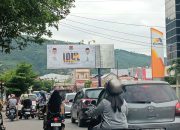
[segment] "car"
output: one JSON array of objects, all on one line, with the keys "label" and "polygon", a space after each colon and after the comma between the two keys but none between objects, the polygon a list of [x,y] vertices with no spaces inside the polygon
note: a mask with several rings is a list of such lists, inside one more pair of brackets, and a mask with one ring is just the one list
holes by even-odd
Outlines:
[{"label": "car", "polygon": [[87,114],[85,114],[85,111],[89,110],[89,106],[92,104],[95,104],[97,100],[99,95],[103,88],[101,87],[97,88],[84,88],[78,92],[77,93],[74,99],[71,109],[71,122],[74,123],[75,123],[76,120],[78,120],[78,126],[80,127],[84,126],[85,123],[90,120],[90,117],[87,116]]},{"label": "car", "polygon": [[65,115],[67,116],[71,114],[70,108],[71,110],[72,103],[76,94],[77,93],[67,93],[65,97],[65,100],[63,102],[65,106]]},{"label": "car", "polygon": [[60,95],[61,96],[63,101],[65,100],[65,97],[67,93],[72,93],[72,90],[64,89],[62,90],[58,90]]},{"label": "car", "polygon": [[[153,130],[179,130],[180,128],[180,102],[179,102],[174,90],[171,87],[167,82],[159,81],[129,81],[127,82],[122,82],[123,93],[122,95],[128,104],[128,115],[127,117],[128,121],[128,125],[130,129]],[[100,94],[98,99],[98,103],[97,104],[103,99],[106,97],[106,92],[104,88]]]}]

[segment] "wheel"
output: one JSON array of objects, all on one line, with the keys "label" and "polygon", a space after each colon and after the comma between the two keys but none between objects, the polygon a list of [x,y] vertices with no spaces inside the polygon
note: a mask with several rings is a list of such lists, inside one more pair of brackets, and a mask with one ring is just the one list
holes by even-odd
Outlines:
[{"label": "wheel", "polygon": [[79,118],[81,117],[79,115],[78,118],[78,125],[79,127],[83,127],[84,125],[84,120]]},{"label": "wheel", "polygon": [[71,115],[71,123],[75,123],[76,121]]},{"label": "wheel", "polygon": [[33,120],[35,116],[33,115],[31,115],[31,117]]}]

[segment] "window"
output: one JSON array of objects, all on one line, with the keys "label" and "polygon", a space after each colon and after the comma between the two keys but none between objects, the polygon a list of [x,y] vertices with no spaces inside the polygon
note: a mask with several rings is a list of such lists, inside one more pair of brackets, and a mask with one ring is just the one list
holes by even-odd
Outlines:
[{"label": "window", "polygon": [[100,93],[102,90],[103,89],[89,89],[91,90],[86,90],[86,97],[89,98],[98,99],[98,97]]},{"label": "window", "polygon": [[174,36],[176,33],[176,29],[172,29],[174,30],[169,31],[166,33],[167,37],[168,38]]},{"label": "window", "polygon": [[167,40],[167,44],[172,44],[176,42],[177,42],[176,35],[172,37]]},{"label": "window", "polygon": [[179,57],[180,59],[180,50],[178,50],[177,53],[177,57]]},{"label": "window", "polygon": [[133,103],[150,102],[158,103],[169,102],[175,100],[177,100],[175,93],[169,85],[159,84],[143,84],[141,85],[133,85],[125,86],[124,89],[125,93],[123,95],[125,99],[128,103]]}]

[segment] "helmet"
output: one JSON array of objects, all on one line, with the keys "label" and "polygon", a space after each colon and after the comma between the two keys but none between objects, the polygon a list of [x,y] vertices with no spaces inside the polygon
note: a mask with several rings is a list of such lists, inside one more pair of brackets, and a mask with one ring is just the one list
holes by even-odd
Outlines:
[{"label": "helmet", "polygon": [[28,94],[25,94],[23,95],[24,99],[28,99]]},{"label": "helmet", "polygon": [[117,95],[122,93],[123,92],[122,87],[121,81],[117,79],[112,79],[108,81],[105,86],[107,91],[109,92],[109,94],[113,95]]},{"label": "helmet", "polygon": [[14,98],[15,96],[15,94],[11,94],[11,98]]}]

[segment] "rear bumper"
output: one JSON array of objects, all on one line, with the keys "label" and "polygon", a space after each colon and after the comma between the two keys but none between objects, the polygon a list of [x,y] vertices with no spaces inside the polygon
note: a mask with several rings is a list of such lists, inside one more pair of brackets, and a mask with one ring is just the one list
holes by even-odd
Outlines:
[{"label": "rear bumper", "polygon": [[156,129],[160,128],[158,129],[163,128],[166,130],[180,130],[180,117],[176,117],[174,121],[173,122],[169,122],[157,123],[150,123],[136,124],[128,124],[129,128],[132,129],[144,129],[147,128],[145,129],[152,128],[156,128]]}]

